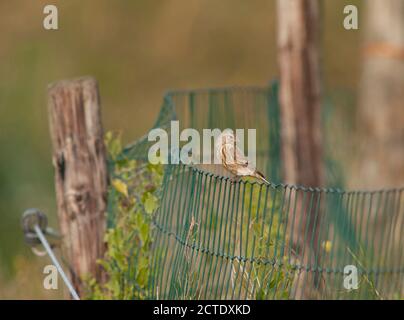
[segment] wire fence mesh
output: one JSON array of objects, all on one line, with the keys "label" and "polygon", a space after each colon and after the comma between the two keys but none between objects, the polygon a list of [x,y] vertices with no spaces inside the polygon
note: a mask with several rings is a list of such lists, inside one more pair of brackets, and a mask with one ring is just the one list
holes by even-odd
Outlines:
[{"label": "wire fence mesh", "polygon": [[[159,207],[154,214],[153,251],[148,288],[148,297],[152,299],[371,299],[402,298],[404,289],[403,225],[404,221],[402,189],[370,191],[344,191],[339,181],[339,171],[332,159],[325,159],[329,188],[314,188],[281,184],[279,104],[277,98],[277,83],[267,88],[247,87],[169,92],[165,97],[160,114],[154,127],[169,129],[171,120],[178,120],[182,128],[194,128],[200,132],[204,129],[257,128],[257,165],[272,182],[268,185],[252,180],[233,181],[220,165],[165,165],[164,178],[159,191]],[[146,162],[150,143],[145,136],[125,149],[122,156]],[[349,282],[356,270],[358,274],[358,286]]]}]

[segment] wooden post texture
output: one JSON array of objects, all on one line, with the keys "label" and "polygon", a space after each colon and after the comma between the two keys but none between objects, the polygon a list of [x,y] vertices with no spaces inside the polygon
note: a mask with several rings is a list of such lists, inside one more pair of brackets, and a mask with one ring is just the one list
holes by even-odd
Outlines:
[{"label": "wooden post texture", "polygon": [[83,293],[82,278],[91,275],[101,282],[102,272],[96,261],[103,256],[105,248],[104,238],[108,179],[106,157],[100,111],[100,100],[96,80],[88,77],[65,81],[61,81],[50,85],[48,89],[48,103],[50,119],[50,129],[53,146],[53,162],[55,169],[55,179],[58,213],[60,228],[63,238],[64,250],[71,268],[71,279],[79,295]]},{"label": "wooden post texture", "polygon": [[363,61],[357,118],[360,139],[362,143],[360,147],[361,153],[361,160],[358,164],[352,184],[356,187],[375,189],[386,187],[401,187],[404,180],[404,0],[386,0],[382,1],[372,0],[365,2],[365,21],[363,31],[364,36]]},{"label": "wooden post texture", "polygon": [[[280,78],[281,130],[283,170],[283,176],[286,183],[315,187],[322,186],[323,182],[321,115],[320,61],[319,54],[320,25],[319,4],[317,0],[278,0],[277,6],[278,14],[278,54]],[[298,194],[296,206],[296,220],[294,229],[289,231],[293,236],[295,249],[300,263],[312,266],[319,263],[318,249],[317,245],[318,241],[321,210],[314,214],[314,209],[309,210],[307,202],[302,201],[302,192]],[[297,289],[296,297],[308,298],[307,294],[303,293],[303,286]],[[317,202],[319,194],[314,194],[313,204]],[[304,290],[309,289],[308,281]]]}]

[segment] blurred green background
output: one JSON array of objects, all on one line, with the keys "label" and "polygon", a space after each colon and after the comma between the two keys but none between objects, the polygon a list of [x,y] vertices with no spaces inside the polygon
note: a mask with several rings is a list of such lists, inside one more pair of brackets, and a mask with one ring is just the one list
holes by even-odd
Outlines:
[{"label": "blurred green background", "polygon": [[[277,75],[275,0],[269,0],[76,0],[62,1],[0,0],[0,244],[0,298],[57,298],[62,296],[60,291],[47,291],[42,288],[43,266],[50,263],[47,258],[36,258],[25,245],[19,223],[21,215],[26,208],[39,207],[51,217],[50,225],[57,227],[52,166],[46,102],[46,87],[53,81],[91,74],[99,81],[105,130],[123,131],[124,141],[128,142],[145,133],[153,123],[161,105],[163,94],[169,89],[223,86],[228,85],[265,85]],[[324,86],[329,90],[344,90],[355,92],[358,84],[360,65],[360,31],[346,31],[343,27],[343,7],[348,4],[361,5],[361,1],[323,0],[323,24],[322,45]],[[43,9],[46,4],[55,4],[59,11],[59,31],[48,31],[42,27]],[[352,108],[352,103],[343,103],[342,110]]]}]

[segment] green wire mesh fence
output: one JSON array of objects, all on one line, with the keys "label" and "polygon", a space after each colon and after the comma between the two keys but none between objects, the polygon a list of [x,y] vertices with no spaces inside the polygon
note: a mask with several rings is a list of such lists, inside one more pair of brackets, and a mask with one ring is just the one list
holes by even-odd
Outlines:
[{"label": "green wire mesh fence", "polygon": [[[276,83],[268,88],[249,87],[170,92],[166,96],[155,127],[168,129],[172,120],[178,120],[183,128],[194,128],[201,132],[207,128],[257,128],[257,165],[273,183],[267,185],[253,180],[233,181],[220,165],[166,165],[162,184],[159,191],[159,207],[153,215],[153,251],[148,284],[148,297],[152,299],[371,299],[402,298],[404,289],[403,225],[404,221],[402,189],[371,191],[345,191],[339,188],[336,166],[329,158],[326,162],[329,183],[333,188],[323,189],[281,184],[280,133],[279,109]],[[146,136],[124,149],[123,157],[146,162],[150,144]],[[356,271],[358,278],[357,287],[354,278]]]}]

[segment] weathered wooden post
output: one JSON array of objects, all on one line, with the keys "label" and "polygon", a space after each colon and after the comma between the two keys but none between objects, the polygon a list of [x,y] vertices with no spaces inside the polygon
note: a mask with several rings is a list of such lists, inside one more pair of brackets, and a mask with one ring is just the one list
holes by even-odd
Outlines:
[{"label": "weathered wooden post", "polygon": [[96,261],[103,256],[105,248],[103,239],[105,228],[105,214],[106,210],[108,177],[107,173],[106,154],[103,137],[100,108],[100,101],[97,82],[94,78],[87,77],[71,80],[61,81],[50,85],[48,91],[48,101],[50,120],[50,130],[53,146],[53,162],[55,169],[55,179],[58,213],[60,228],[63,238],[64,251],[71,266],[71,277],[74,286],[80,295],[83,291],[81,277],[90,275],[94,276],[98,281],[102,281],[102,272]]},{"label": "weathered wooden post", "polygon": [[[283,173],[284,178],[287,183],[303,185],[312,187],[321,186],[323,182],[321,116],[320,60],[319,55],[320,24],[319,5],[317,0],[278,0],[277,6],[278,12],[278,54],[280,77],[281,128]],[[319,263],[318,248],[317,249],[321,210],[316,215],[298,196],[297,200],[296,221],[294,229],[289,231],[293,236],[300,263],[313,266]],[[309,282],[300,281],[304,284],[298,286],[296,297],[308,297],[307,291],[313,292],[313,286],[309,289]],[[313,201],[317,202],[319,194],[315,194]],[[318,287],[318,280],[314,279]]]}]

